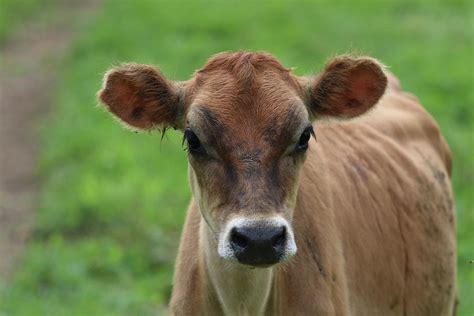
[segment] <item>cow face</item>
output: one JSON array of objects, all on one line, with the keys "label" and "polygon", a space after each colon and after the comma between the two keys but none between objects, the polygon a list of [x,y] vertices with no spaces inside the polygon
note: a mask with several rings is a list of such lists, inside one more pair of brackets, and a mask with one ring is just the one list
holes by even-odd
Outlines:
[{"label": "cow face", "polygon": [[321,74],[311,78],[296,78],[276,60],[267,54],[238,52],[219,54],[211,59],[191,80],[181,83],[170,83],[153,67],[140,65],[127,65],[114,69],[106,75],[103,89],[98,96],[109,110],[129,126],[139,129],[177,127],[183,131],[189,159],[189,178],[194,197],[209,231],[216,241],[214,249],[222,258],[253,266],[268,266],[290,258],[297,252],[291,221],[296,202],[300,171],[314,132],[311,120],[321,116],[352,118],[365,112],[377,102],[385,90],[386,79],[378,63],[371,59],[346,56],[336,58],[329,62]]}]

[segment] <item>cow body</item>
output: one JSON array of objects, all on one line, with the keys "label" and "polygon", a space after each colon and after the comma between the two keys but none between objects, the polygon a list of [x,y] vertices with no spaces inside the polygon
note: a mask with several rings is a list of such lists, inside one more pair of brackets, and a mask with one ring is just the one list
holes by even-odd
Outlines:
[{"label": "cow body", "polygon": [[[263,305],[262,314],[269,315],[451,315],[455,300],[456,252],[455,243],[455,214],[450,182],[451,159],[449,150],[434,121],[412,96],[397,89],[394,81],[376,108],[363,117],[347,122],[314,124],[318,140],[312,142],[302,173],[293,222],[298,251],[294,259],[272,269],[269,285],[262,287],[252,274],[261,274],[261,269],[236,271],[233,277],[224,266],[220,280],[216,281],[209,277],[209,265],[203,252],[203,220],[194,202],[189,207],[178,258],[173,296],[171,307],[177,315],[223,315],[225,311],[220,285],[229,291],[241,305],[238,310],[241,315],[254,315],[255,310],[246,310],[248,297],[257,299]],[[234,291],[240,285],[243,289]]]},{"label": "cow body", "polygon": [[435,122],[414,97],[401,91],[398,81],[375,60],[367,57],[341,56],[329,61],[319,75],[299,78],[270,55],[263,53],[238,52],[217,54],[187,82],[170,82],[153,66],[127,64],[112,70],[106,76],[99,97],[109,111],[130,127],[141,130],[173,127],[183,131],[188,153],[189,180],[193,196],[189,208],[178,255],[170,310],[175,315],[447,315],[453,313],[455,302],[456,251],[454,205],[450,182],[451,162],[450,151]]}]

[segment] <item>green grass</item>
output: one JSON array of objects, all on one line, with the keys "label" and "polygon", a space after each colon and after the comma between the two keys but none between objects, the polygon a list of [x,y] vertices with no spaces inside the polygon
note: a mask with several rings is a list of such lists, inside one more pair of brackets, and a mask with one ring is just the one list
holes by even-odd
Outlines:
[{"label": "green grass", "polygon": [[[0,43],[7,39],[9,35],[11,35],[13,31],[22,25],[28,23],[32,17],[39,12],[44,12],[52,7],[58,0],[0,0]],[[48,14],[40,16],[43,23],[48,20]]]},{"label": "green grass", "polygon": [[116,1],[108,0],[96,18],[85,26],[64,64],[53,108],[41,131],[43,142],[38,172],[42,181],[36,226],[15,274],[0,293],[0,314],[15,315],[151,315],[169,300],[174,259],[186,207],[190,194],[186,178],[186,161],[178,133],[172,132],[161,142],[158,133],[135,134],[123,129],[102,110],[96,107],[95,93],[100,87],[102,73],[113,64],[124,61],[157,64],[170,79],[186,79],[213,54],[225,50],[266,50],[278,57],[286,67],[295,66],[297,75],[311,73],[321,68],[327,57],[351,51],[372,55],[388,65],[399,77],[405,89],[416,94],[437,120],[453,151],[454,159],[453,182],[457,200],[460,315],[471,315],[474,308],[474,266],[468,263],[474,256],[474,219],[472,191],[474,180],[474,146],[472,129],[474,120],[473,57],[473,12],[469,1],[382,1],[376,3],[349,1],[344,5],[306,2],[197,2]]}]

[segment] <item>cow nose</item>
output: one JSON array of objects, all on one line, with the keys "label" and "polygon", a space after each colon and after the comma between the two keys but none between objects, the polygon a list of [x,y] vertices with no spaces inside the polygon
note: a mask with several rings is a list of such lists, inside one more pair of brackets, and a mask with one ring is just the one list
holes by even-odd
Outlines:
[{"label": "cow nose", "polygon": [[287,235],[285,226],[267,227],[263,227],[235,227],[231,230],[230,243],[236,257],[240,263],[254,266],[263,265],[269,265],[277,263],[282,257],[284,253]]}]

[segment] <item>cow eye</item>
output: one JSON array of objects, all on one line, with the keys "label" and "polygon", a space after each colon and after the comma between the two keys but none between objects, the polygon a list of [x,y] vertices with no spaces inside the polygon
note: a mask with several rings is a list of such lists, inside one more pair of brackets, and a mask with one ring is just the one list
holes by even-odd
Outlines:
[{"label": "cow eye", "polygon": [[309,126],[305,128],[305,129],[301,135],[296,149],[299,151],[303,151],[307,149],[308,147],[308,143],[310,139],[312,134],[314,134],[313,128],[310,124]]},{"label": "cow eye", "polygon": [[190,153],[203,153],[205,152],[203,147],[199,139],[195,133],[189,128],[187,128],[184,132],[184,139],[185,139],[187,143],[187,147]]}]

